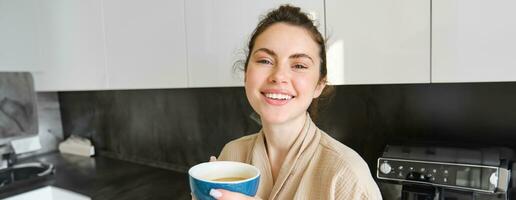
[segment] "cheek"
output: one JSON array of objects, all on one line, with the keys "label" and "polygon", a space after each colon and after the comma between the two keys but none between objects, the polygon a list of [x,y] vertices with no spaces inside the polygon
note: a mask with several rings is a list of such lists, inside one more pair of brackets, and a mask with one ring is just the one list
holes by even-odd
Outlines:
[{"label": "cheek", "polygon": [[266,76],[258,70],[252,67],[249,67],[246,72],[245,75],[245,84],[247,88],[247,86],[254,87],[258,85],[266,79]]},{"label": "cheek", "polygon": [[252,101],[253,100],[248,98],[254,96],[256,91],[259,91],[260,83],[259,79],[260,80],[259,76],[250,69],[248,67],[248,71],[245,74],[245,81],[244,86],[246,94],[247,94],[248,100]]},{"label": "cheek", "polygon": [[297,79],[293,80],[293,83],[296,89],[301,92],[301,90],[303,95],[312,97],[315,91],[316,86],[318,79],[311,76],[306,76],[304,77],[300,77]]}]

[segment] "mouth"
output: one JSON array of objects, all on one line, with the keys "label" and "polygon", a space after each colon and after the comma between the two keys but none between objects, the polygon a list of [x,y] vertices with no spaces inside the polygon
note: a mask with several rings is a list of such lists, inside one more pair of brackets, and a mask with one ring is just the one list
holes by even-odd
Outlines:
[{"label": "mouth", "polygon": [[286,94],[278,93],[264,93],[262,92],[263,95],[267,98],[275,100],[289,100],[296,97],[294,97],[294,96]]},{"label": "mouth", "polygon": [[295,96],[289,94],[276,92],[261,92],[261,93],[265,98],[266,102],[273,105],[283,105],[287,103],[291,100],[295,98]]}]

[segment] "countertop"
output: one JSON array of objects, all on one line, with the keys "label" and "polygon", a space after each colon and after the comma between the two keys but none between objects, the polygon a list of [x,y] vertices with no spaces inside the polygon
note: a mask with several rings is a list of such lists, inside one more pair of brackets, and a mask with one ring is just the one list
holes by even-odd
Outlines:
[{"label": "countertop", "polygon": [[49,185],[58,187],[79,193],[90,197],[95,200],[104,200],[111,199],[121,200],[184,199],[191,199],[187,174],[133,163],[100,156],[90,158],[53,152],[20,160],[19,163],[31,162],[38,161],[53,164],[56,169],[55,174],[44,178],[27,181],[0,189],[0,199],[31,190]]}]

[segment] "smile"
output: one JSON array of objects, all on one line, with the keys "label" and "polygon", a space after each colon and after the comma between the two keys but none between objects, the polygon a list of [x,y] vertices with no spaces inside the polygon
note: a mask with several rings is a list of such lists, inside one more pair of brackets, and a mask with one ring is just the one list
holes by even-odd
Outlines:
[{"label": "smile", "polygon": [[264,96],[270,99],[279,100],[289,100],[295,97],[293,97],[293,96],[285,94],[275,93],[264,93]]}]

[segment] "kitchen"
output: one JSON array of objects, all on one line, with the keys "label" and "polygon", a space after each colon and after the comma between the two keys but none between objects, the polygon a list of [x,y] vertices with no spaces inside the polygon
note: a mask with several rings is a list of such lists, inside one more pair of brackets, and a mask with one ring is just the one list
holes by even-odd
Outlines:
[{"label": "kitchen", "polygon": [[[192,166],[218,154],[227,141],[258,131],[260,127],[244,95],[242,73],[234,69],[235,63],[243,57],[242,50],[260,15],[282,3],[291,3],[312,12],[327,38],[329,80],[336,88],[335,97],[321,112],[318,126],[356,151],[366,160],[372,173],[376,174],[376,162],[387,144],[406,144],[429,141],[459,145],[476,144],[514,148],[516,109],[516,62],[514,56],[516,45],[513,8],[515,3],[508,1],[487,2],[476,0],[361,1],[313,0],[245,3],[240,1],[101,1],[72,1],[2,0],[0,4],[1,21],[0,46],[0,71],[28,71],[32,73],[38,101],[39,133],[42,143],[41,155],[57,151],[57,144],[72,134],[91,139],[98,155],[80,162],[95,163],[125,161],[119,166],[131,166],[140,170],[165,169],[178,181],[170,184],[171,199],[190,199],[186,171]],[[95,196],[98,188],[81,192],[95,199],[108,199],[116,197]],[[148,194],[150,199],[160,199],[159,193],[155,191]],[[383,194],[388,195],[390,190],[381,187]],[[117,181],[108,187],[117,188]]]}]

